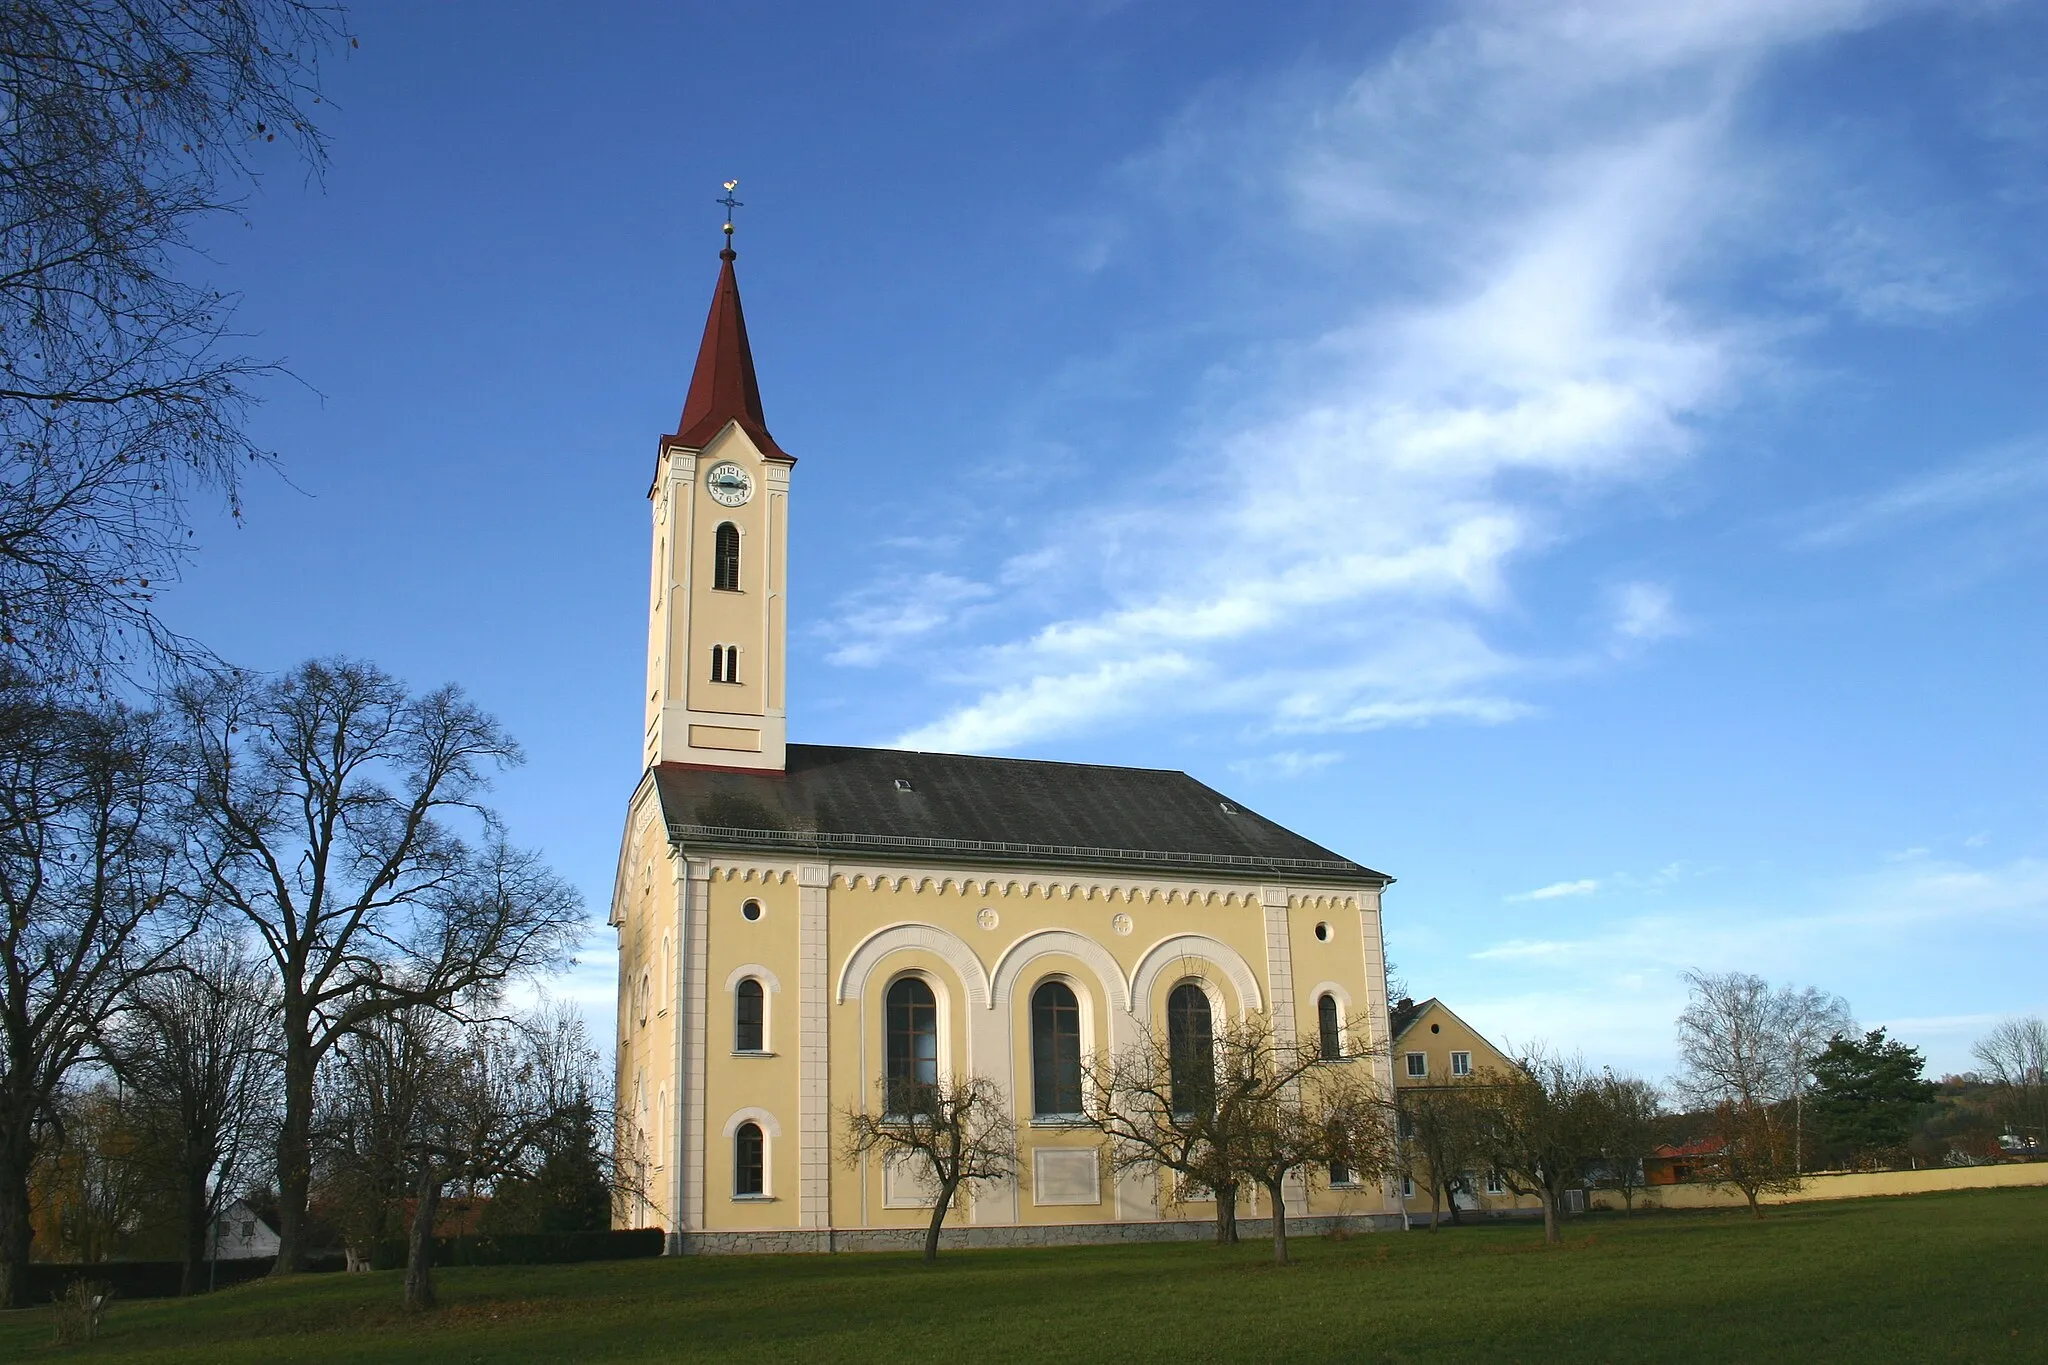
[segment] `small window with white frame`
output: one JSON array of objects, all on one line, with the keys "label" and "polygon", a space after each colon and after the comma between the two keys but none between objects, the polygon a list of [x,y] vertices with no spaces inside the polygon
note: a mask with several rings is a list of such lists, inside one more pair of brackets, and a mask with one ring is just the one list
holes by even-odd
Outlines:
[{"label": "small window with white frame", "polygon": [[1471,1053],[1468,1051],[1455,1051],[1450,1054],[1450,1068],[1452,1077],[1466,1077],[1472,1074]]},{"label": "small window with white frame", "polygon": [[1404,1174],[1402,1178],[1402,1194],[1404,1198],[1413,1198],[1415,1193],[1414,1183],[1411,1176]]},{"label": "small window with white frame", "polygon": [[1350,1167],[1341,1163],[1331,1163],[1329,1167],[1329,1183],[1332,1188],[1349,1188],[1355,1186],[1358,1182],[1355,1174]]},{"label": "small window with white frame", "polygon": [[1500,1195],[1506,1193],[1504,1181],[1498,1171],[1488,1171],[1485,1180],[1485,1192],[1489,1195]]},{"label": "small window with white frame", "polygon": [[1428,1074],[1427,1058],[1424,1052],[1410,1052],[1405,1054],[1405,1065],[1407,1078],[1426,1078]]}]

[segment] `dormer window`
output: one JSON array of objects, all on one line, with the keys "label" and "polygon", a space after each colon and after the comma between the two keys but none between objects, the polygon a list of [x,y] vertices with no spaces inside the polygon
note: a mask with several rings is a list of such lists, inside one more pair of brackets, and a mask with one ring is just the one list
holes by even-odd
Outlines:
[{"label": "dormer window", "polygon": [[898,778],[893,780],[895,789],[900,792],[911,792],[915,790],[912,783],[908,778]]},{"label": "dormer window", "polygon": [[737,668],[738,650],[737,645],[712,645],[711,650],[711,681],[723,683],[735,683],[739,681]]},{"label": "dormer window", "polygon": [[724,591],[740,591],[740,532],[732,522],[719,524],[715,532],[714,589]]}]

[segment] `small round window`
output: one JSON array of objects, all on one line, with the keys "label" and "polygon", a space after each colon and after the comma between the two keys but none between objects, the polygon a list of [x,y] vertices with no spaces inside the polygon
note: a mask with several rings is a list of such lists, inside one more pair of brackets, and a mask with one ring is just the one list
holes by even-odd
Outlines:
[{"label": "small round window", "polygon": [[1326,922],[1318,922],[1314,929],[1315,937],[1320,941],[1328,941],[1331,936],[1331,926]]},{"label": "small round window", "polygon": [[760,901],[755,899],[749,899],[744,902],[741,911],[743,918],[749,921],[757,921],[762,917],[763,907]]}]

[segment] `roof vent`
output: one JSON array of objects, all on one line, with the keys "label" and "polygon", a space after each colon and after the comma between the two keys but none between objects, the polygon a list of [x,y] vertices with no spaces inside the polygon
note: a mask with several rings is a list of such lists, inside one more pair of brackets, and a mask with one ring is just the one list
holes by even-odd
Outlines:
[{"label": "roof vent", "polygon": [[1224,801],[1219,801],[1219,808],[1223,813],[1230,814],[1238,813],[1238,807],[1226,800]]},{"label": "roof vent", "polygon": [[914,788],[912,783],[908,778],[899,778],[894,779],[895,789],[900,792],[913,792]]}]

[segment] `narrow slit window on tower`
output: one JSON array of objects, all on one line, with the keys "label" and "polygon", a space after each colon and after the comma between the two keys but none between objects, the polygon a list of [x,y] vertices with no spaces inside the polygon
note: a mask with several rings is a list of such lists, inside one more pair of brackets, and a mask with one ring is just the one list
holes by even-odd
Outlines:
[{"label": "narrow slit window on tower", "polygon": [[736,645],[713,645],[711,651],[711,682],[735,683],[739,682],[737,665],[738,649]]},{"label": "narrow slit window on tower", "polygon": [[725,591],[738,591],[740,587],[740,533],[733,523],[728,522],[718,525],[715,535],[714,589]]}]

